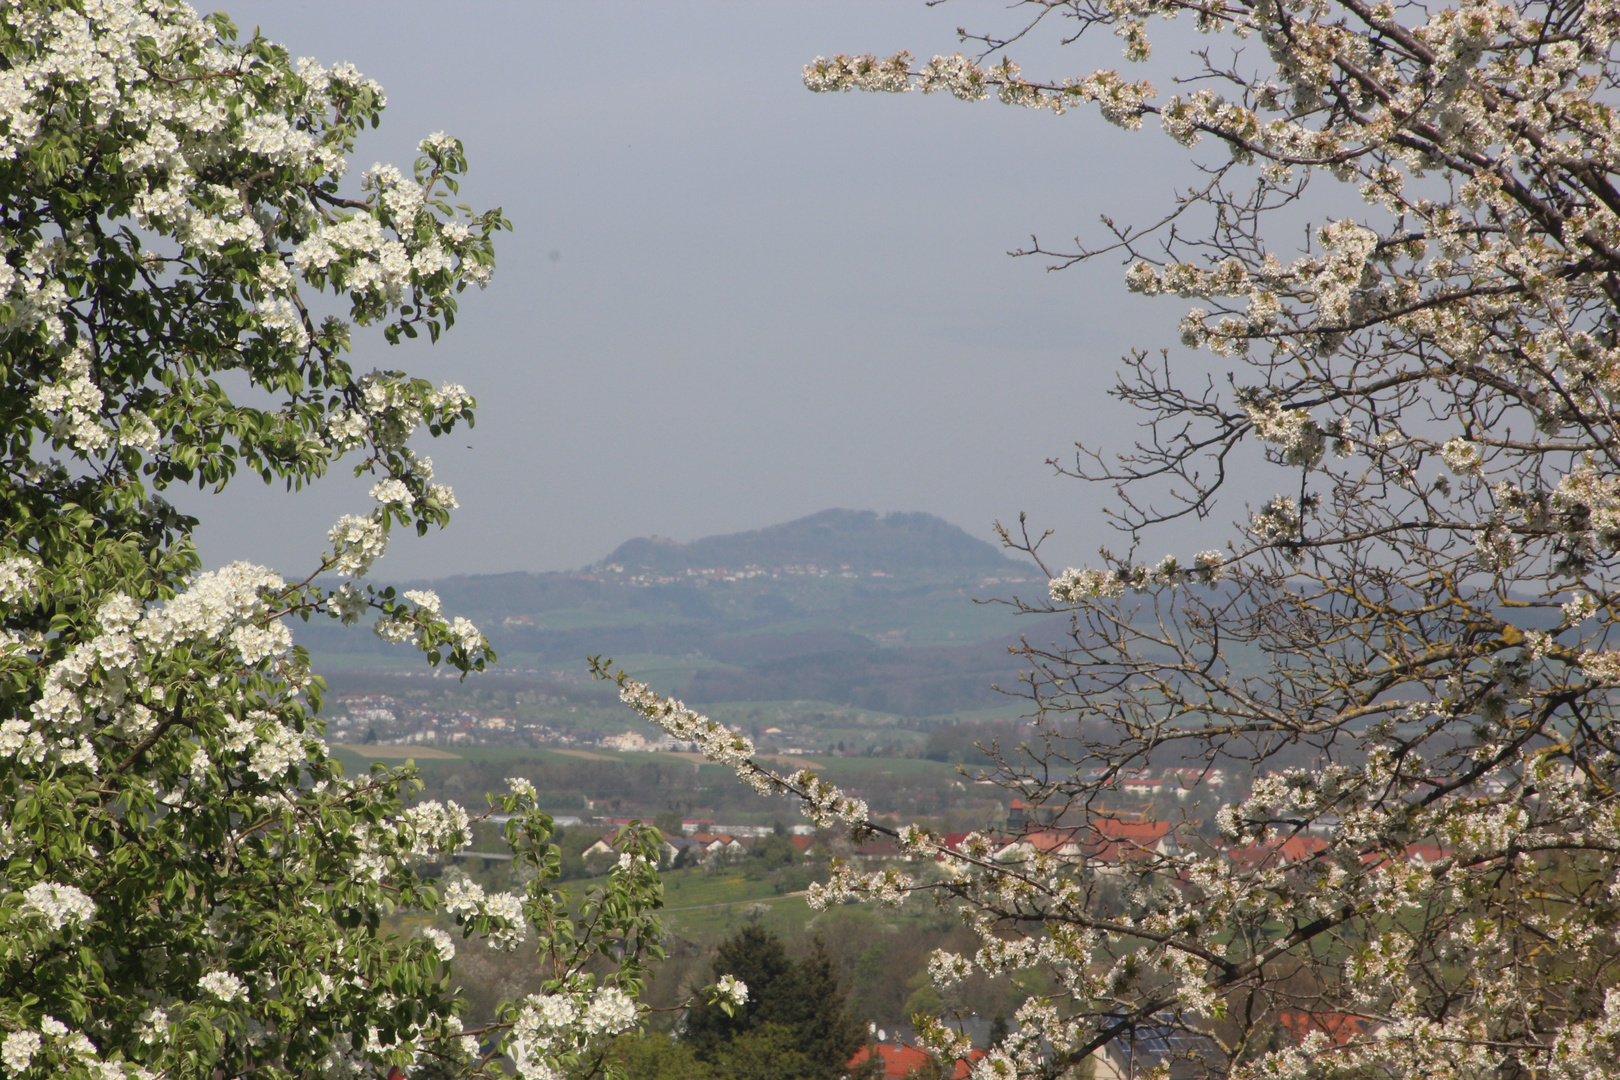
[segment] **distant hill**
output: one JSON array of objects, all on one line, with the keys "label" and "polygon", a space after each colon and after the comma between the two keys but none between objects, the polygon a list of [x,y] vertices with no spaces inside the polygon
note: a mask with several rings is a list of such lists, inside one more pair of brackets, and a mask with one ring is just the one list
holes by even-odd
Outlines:
[{"label": "distant hill", "polygon": [[[787,524],[684,543],[646,538],[627,541],[600,563],[571,572],[459,576],[428,582],[394,582],[395,586],[433,588],[449,612],[470,618],[488,634],[502,661],[496,672],[542,684],[561,665],[576,665],[592,654],[632,659],[635,670],[664,669],[662,688],[700,702],[809,700],[905,715],[937,715],[997,707],[1006,701],[990,684],[1013,685],[1019,668],[1006,645],[1030,624],[1008,606],[973,601],[1028,592],[1044,596],[1045,583],[1033,565],[1005,557],[997,548],[930,514],[828,510]],[[350,686],[400,666],[411,650],[354,627],[319,621],[295,627],[296,640],[316,654],[316,668],[343,670]]]},{"label": "distant hill", "polygon": [[622,566],[626,571],[674,574],[690,569],[808,566],[834,571],[845,569],[865,575],[877,571],[902,577],[943,577],[961,574],[1027,576],[1034,568],[1003,555],[997,548],[928,513],[891,513],[881,516],[874,512],[831,509],[794,521],[752,531],[703,538],[684,544],[657,538],[637,538],[620,545],[600,566]]}]

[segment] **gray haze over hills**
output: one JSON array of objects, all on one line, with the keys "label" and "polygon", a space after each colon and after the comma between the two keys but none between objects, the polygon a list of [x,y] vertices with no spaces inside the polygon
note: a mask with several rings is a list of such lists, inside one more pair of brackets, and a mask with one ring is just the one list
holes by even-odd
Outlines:
[{"label": "gray haze over hills", "polygon": [[776,568],[808,565],[831,570],[925,576],[966,574],[1022,576],[1035,570],[1029,563],[1008,558],[991,545],[928,513],[891,513],[881,516],[874,512],[832,509],[786,523],[756,530],[703,538],[684,544],[658,537],[633,539],[621,545],[598,567],[617,566],[625,571],[670,574],[710,568]]},{"label": "gray haze over hills", "polygon": [[[612,655],[633,672],[658,672],[654,685],[697,702],[808,701],[907,716],[944,716],[1006,705],[991,684],[1016,681],[1018,668],[1007,650],[1022,631],[1041,628],[990,599],[1045,592],[1037,570],[933,515],[834,509],[764,529],[704,538],[685,544],[646,538],[627,541],[601,562],[570,572],[457,576],[405,585],[436,590],[448,612],[472,618],[488,634],[502,659],[491,679],[569,677],[589,655]],[[410,667],[407,651],[360,629],[327,623],[296,627],[297,638],[314,652],[316,667],[347,681]]]}]

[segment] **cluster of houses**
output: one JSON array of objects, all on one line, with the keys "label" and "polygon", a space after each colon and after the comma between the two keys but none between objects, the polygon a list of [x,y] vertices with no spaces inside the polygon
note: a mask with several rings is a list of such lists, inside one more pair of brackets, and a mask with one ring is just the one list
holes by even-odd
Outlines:
[{"label": "cluster of houses", "polygon": [[[325,737],[332,744],[422,745],[476,745],[522,743],[555,743],[566,746],[580,740],[577,733],[560,731],[546,725],[497,716],[485,716],[466,709],[430,707],[408,703],[386,694],[340,695],[334,698]],[[599,737],[590,732],[591,742]]]},{"label": "cluster of houses", "polygon": [[1148,768],[1122,771],[1110,776],[1103,770],[1093,770],[1090,778],[1094,780],[1107,779],[1127,795],[1144,798],[1156,798],[1162,795],[1174,797],[1180,801],[1186,801],[1194,790],[1200,787],[1220,792],[1227,780],[1223,769],[1215,768],[1165,767],[1156,771]]},{"label": "cluster of houses", "polygon": [[[1103,876],[1122,874],[1133,865],[1183,853],[1183,842],[1170,823],[1133,812],[1093,816],[1086,824],[1072,827],[1042,821],[1028,808],[1015,800],[1012,817],[1018,828],[990,838],[990,856],[1000,862],[1022,862],[1041,856],[1081,864],[1092,873]],[[708,818],[683,821],[683,834],[663,836],[664,865],[704,863],[742,858],[773,827],[716,824]],[[1312,860],[1329,849],[1328,839],[1302,832],[1272,843],[1234,847],[1216,839],[1208,846],[1242,871],[1276,868]],[[856,846],[851,853],[860,862],[879,862],[909,858],[894,840],[881,839]],[[632,818],[599,818],[605,834],[584,851],[585,857],[615,855],[614,841],[619,827],[631,823]],[[1400,855],[1406,862],[1428,867],[1450,856],[1450,850],[1433,844],[1411,844]],[[805,853],[819,842],[811,826],[801,824],[790,828],[788,838],[797,851]],[[961,848],[972,834],[958,831],[942,837],[947,848]],[[1386,855],[1370,854],[1362,860],[1372,865],[1386,860]]]},{"label": "cluster of houses", "polygon": [[[712,819],[685,819],[681,836],[662,833],[663,865],[706,863],[742,858],[763,838],[775,832],[775,826],[717,825]],[[583,851],[584,857],[617,856],[618,851],[614,844],[619,828],[641,819],[617,818],[597,818],[598,823],[609,828],[602,837]],[[788,841],[801,853],[808,851],[817,841],[813,826],[797,825],[787,829]]]},{"label": "cluster of houses", "polygon": [[609,581],[634,587],[644,587],[697,582],[732,582],[756,579],[778,579],[786,577],[827,577],[858,578],[864,576],[883,578],[892,576],[884,570],[855,571],[850,564],[841,563],[837,569],[810,564],[791,564],[767,568],[752,563],[739,569],[724,567],[690,567],[670,573],[649,572],[647,567],[637,568],[643,572],[628,571],[622,564],[607,562],[595,569],[570,575],[578,580],[596,582]]},{"label": "cluster of houses", "polygon": [[[662,752],[696,752],[697,745],[665,735],[645,736],[635,731],[615,734],[498,716],[487,716],[465,709],[452,709],[411,704],[386,694],[340,695],[334,698],[326,733],[327,742],[337,744],[418,745],[437,746],[476,745],[549,746],[563,747],[586,746],[619,751]],[[566,704],[562,697],[547,697],[543,704]]]},{"label": "cluster of houses", "polygon": [[[1124,1031],[1090,1055],[1088,1071],[1093,1080],[1204,1080],[1226,1076],[1228,1063],[1218,1041],[1210,1034],[1172,1023],[1169,1017],[1155,1017]],[[860,1049],[848,1063],[852,1072],[875,1057],[882,1061],[882,1080],[904,1080],[908,1077],[937,1075],[931,1057],[916,1045],[915,1031],[908,1025],[898,1025],[890,1030],[873,1028],[872,1041]],[[1282,1010],[1275,1015],[1284,1043],[1298,1044],[1314,1032],[1325,1036],[1330,1047],[1343,1047],[1376,1035],[1361,1017],[1343,1013]],[[973,1040],[974,1048],[939,1074],[942,1080],[968,1080],[973,1064],[985,1057],[989,1023],[976,1016],[949,1021]]]},{"label": "cluster of houses", "polygon": [[[1170,823],[1133,812],[1094,816],[1083,825],[1069,827],[1047,820],[1016,800],[1009,819],[1016,829],[990,839],[990,856],[1000,862],[1024,862],[1040,855],[1080,864],[1096,875],[1121,874],[1133,864],[1151,862],[1154,858],[1182,854],[1183,842]],[[1207,846],[1241,870],[1269,869],[1309,861],[1327,851],[1330,845],[1324,837],[1305,832],[1272,843],[1235,847],[1216,839]],[[1432,865],[1450,856],[1450,850],[1434,844],[1411,844],[1400,855],[1406,862],[1422,866]],[[868,862],[904,858],[905,854],[893,841],[879,841],[856,847],[855,856]],[[972,833],[949,833],[943,838],[946,848],[960,848]],[[1388,855],[1368,854],[1362,860],[1373,865],[1384,861]]]}]

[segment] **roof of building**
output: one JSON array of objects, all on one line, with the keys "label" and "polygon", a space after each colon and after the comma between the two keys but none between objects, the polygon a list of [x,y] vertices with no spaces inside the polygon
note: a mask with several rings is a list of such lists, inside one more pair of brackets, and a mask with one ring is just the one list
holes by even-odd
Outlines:
[{"label": "roof of building", "polygon": [[1089,849],[1088,857],[1094,861],[1106,863],[1117,863],[1139,857],[1149,852],[1157,851],[1170,834],[1171,823],[1149,819],[1132,820],[1113,817],[1097,817],[1091,823],[1087,845]]},{"label": "roof of building", "polygon": [[[923,1049],[898,1043],[880,1043],[862,1047],[849,1061],[848,1066],[852,1069],[868,1060],[875,1051],[883,1060],[883,1080],[901,1080],[916,1070],[925,1068],[932,1062],[930,1057]],[[985,1056],[985,1050],[974,1049],[957,1061],[951,1080],[963,1080],[969,1075],[971,1064]]]},{"label": "roof of building", "polygon": [[1236,864],[1245,869],[1284,865],[1307,860],[1328,849],[1328,841],[1319,837],[1294,835],[1278,844],[1259,844],[1230,850],[1227,855]]},{"label": "roof of building", "polygon": [[1119,1075],[1128,1078],[1147,1077],[1162,1067],[1173,1080],[1186,1080],[1225,1075],[1225,1058],[1218,1044],[1210,1035],[1177,1027],[1161,1017],[1159,1022],[1141,1024],[1110,1041],[1105,1048]]},{"label": "roof of building", "polygon": [[1328,1037],[1335,1046],[1344,1046],[1360,1037],[1363,1031],[1362,1017],[1336,1012],[1283,1011],[1278,1014],[1279,1023],[1297,1041],[1301,1041],[1313,1031],[1319,1031]]},{"label": "roof of building", "polygon": [[1164,838],[1170,831],[1170,823],[1149,819],[1133,819],[1099,816],[1091,820],[1090,827],[1097,836],[1105,840],[1124,841],[1143,847],[1152,847]]},{"label": "roof of building", "polygon": [[1065,853],[1065,848],[1070,853],[1078,853],[1083,833],[1077,829],[1047,829],[1027,832],[1014,843],[1025,843],[1036,851],[1057,854]]},{"label": "roof of building", "polygon": [[1407,862],[1419,862],[1431,864],[1451,856],[1452,852],[1448,849],[1436,845],[1418,844],[1408,845],[1404,852]]}]

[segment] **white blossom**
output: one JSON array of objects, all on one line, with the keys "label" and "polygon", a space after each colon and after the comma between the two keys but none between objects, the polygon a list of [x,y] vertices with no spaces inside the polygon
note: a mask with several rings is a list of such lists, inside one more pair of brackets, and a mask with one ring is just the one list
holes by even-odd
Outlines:
[{"label": "white blossom", "polygon": [[277,619],[264,626],[242,625],[231,631],[229,640],[240,654],[245,663],[254,664],[263,659],[282,655],[292,647],[292,637],[290,629]]},{"label": "white blossom", "polygon": [[34,591],[38,564],[33,558],[25,556],[11,556],[0,559],[0,603],[15,604],[30,597]]},{"label": "white blossom", "polygon": [[91,355],[86,344],[81,341],[62,361],[59,381],[42,387],[33,398],[35,407],[55,418],[54,434],[80,451],[89,452],[98,450],[110,443],[112,436],[100,420],[105,395],[92,378]]},{"label": "white blossom", "polygon": [[1286,463],[1296,466],[1312,466],[1321,459],[1325,445],[1324,432],[1304,409],[1286,409],[1279,402],[1270,401],[1262,405],[1247,405],[1245,408],[1256,435],[1264,441],[1281,445]]},{"label": "white blossom", "polygon": [[213,971],[204,975],[198,982],[199,988],[226,1003],[240,1000],[247,1001],[248,993],[245,983],[236,975],[223,971]]},{"label": "white blossom", "polygon": [[736,1006],[745,1005],[748,999],[748,988],[746,983],[730,974],[722,976],[717,982],[715,988],[717,996]]},{"label": "white blossom", "polygon": [[387,536],[380,521],[371,516],[343,515],[329,533],[329,540],[333,546],[334,559],[333,568],[341,576],[362,577],[386,550]]},{"label": "white blossom", "polygon": [[456,640],[456,645],[460,648],[469,652],[474,652],[483,648],[486,640],[482,634],[472,622],[458,615],[452,622],[450,631]]},{"label": "white blossom", "polygon": [[254,774],[267,781],[273,781],[283,776],[290,767],[303,762],[306,756],[304,747],[297,733],[271,718],[264,726],[265,731],[254,750],[248,767]]},{"label": "white blossom", "polygon": [[1454,474],[1462,475],[1478,473],[1483,465],[1483,457],[1478,446],[1474,443],[1460,436],[1447,441],[1441,448],[1441,455],[1447,466]]},{"label": "white blossom", "polygon": [[634,999],[616,987],[607,986],[598,990],[581,1018],[581,1024],[586,1032],[592,1034],[617,1034],[630,1028],[637,1022],[638,1012]]},{"label": "white blossom", "polygon": [[22,910],[42,917],[51,931],[58,931],[69,925],[83,926],[91,922],[97,906],[85,893],[73,886],[44,881],[24,889]]},{"label": "white blossom", "polygon": [[434,592],[429,590],[406,590],[403,595],[405,599],[415,604],[432,615],[440,615],[441,605],[440,597]]},{"label": "white blossom", "polygon": [[472,841],[470,819],[465,809],[455,802],[426,801],[406,810],[400,821],[407,848],[418,858],[431,858],[443,853],[452,853],[468,846]]},{"label": "white blossom", "polygon": [[370,490],[371,497],[380,503],[386,504],[405,503],[409,502],[411,498],[409,490],[403,482],[395,478],[388,478],[377,483]]},{"label": "white blossom", "polygon": [[1572,595],[1570,600],[1560,606],[1565,621],[1571,625],[1576,625],[1584,621],[1596,612],[1598,606],[1596,600],[1588,593],[1577,591]]},{"label": "white blossom", "polygon": [[39,1033],[27,1029],[8,1032],[0,1045],[0,1064],[4,1064],[11,1075],[18,1076],[28,1069],[34,1056],[38,1054],[42,1047],[42,1040]]},{"label": "white blossom", "polygon": [[1123,596],[1126,584],[1111,572],[1092,569],[1070,569],[1049,583],[1049,593],[1054,601],[1060,603],[1075,603],[1085,599],[1113,599]]},{"label": "white blossom", "polygon": [[454,958],[456,950],[454,943],[450,936],[443,931],[432,927],[422,929],[422,936],[430,942],[435,953],[442,962],[448,963]]}]

